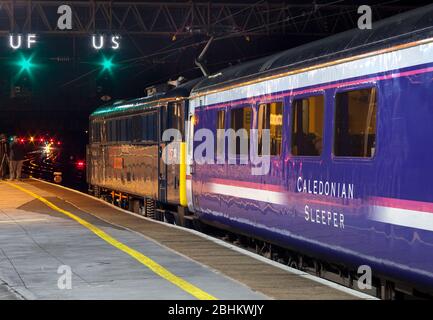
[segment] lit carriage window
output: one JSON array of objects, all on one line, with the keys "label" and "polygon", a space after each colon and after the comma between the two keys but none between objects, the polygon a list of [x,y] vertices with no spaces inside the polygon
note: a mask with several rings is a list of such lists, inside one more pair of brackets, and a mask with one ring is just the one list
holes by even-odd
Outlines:
[{"label": "lit carriage window", "polygon": [[260,104],[259,108],[258,119],[258,154],[261,155],[263,150],[262,151],[263,139],[263,130],[269,130],[270,138],[270,155],[277,156],[281,154],[282,142],[283,106],[282,102],[273,102],[275,103]]},{"label": "lit carriage window", "polygon": [[220,157],[224,155],[225,150],[224,149],[224,142],[225,134],[224,136],[225,124],[225,110],[220,110],[217,112],[216,127],[216,136],[217,138],[215,142],[215,155]]},{"label": "lit carriage window", "polygon": [[365,89],[355,90],[339,93],[336,96],[335,130],[334,147],[334,156],[357,157],[369,158],[374,156],[376,135],[376,115],[377,111],[376,92],[376,88],[369,88]]},{"label": "lit carriage window", "polygon": [[296,156],[319,156],[322,151],[324,116],[324,97],[320,95],[318,96],[313,96],[294,100],[292,104],[292,142],[291,144],[292,154]]},{"label": "lit carriage window", "polygon": [[236,155],[249,155],[250,136],[251,118],[252,112],[251,107],[245,107],[243,108],[239,108],[231,110],[231,129],[233,129],[237,135],[235,141],[229,141],[230,146],[234,146],[236,143]]}]

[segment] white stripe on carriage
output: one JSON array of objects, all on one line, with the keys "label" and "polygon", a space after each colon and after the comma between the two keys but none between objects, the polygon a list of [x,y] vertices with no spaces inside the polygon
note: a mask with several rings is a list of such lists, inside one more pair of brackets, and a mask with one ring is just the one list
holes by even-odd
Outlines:
[{"label": "white stripe on carriage", "polygon": [[[381,206],[374,206],[370,208],[369,219],[374,221],[424,230],[433,231],[433,213]],[[280,192],[243,187],[232,186],[215,183],[206,183],[203,188],[203,192],[218,194],[228,196],[280,205],[288,205],[288,199],[286,194]]]},{"label": "white stripe on carriage", "polygon": [[191,106],[196,107],[220,103],[264,95],[311,86],[380,73],[415,66],[433,62],[433,43],[428,43],[408,48],[364,58],[332,66],[322,68],[297,74],[269,80],[249,85],[238,87],[232,89],[195,98],[191,100]]},{"label": "white stripe on carriage", "polygon": [[213,183],[206,183],[204,186],[204,192],[214,193],[222,195],[231,196],[238,198],[241,198],[258,201],[281,205],[287,205],[288,203],[287,199],[284,193],[280,192],[265,190],[260,190],[252,188],[232,186],[228,185]]},{"label": "white stripe on carriage", "polygon": [[405,209],[388,207],[380,206],[373,206],[369,215],[369,219],[374,221],[396,225],[424,230],[433,231],[433,213]]}]

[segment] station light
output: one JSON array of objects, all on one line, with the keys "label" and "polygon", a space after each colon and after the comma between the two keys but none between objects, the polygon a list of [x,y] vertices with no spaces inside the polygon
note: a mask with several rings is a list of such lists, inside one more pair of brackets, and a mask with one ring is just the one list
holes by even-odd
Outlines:
[{"label": "station light", "polygon": [[191,118],[191,122],[193,126],[196,126],[198,124],[199,120],[197,115],[192,115]]},{"label": "station light", "polygon": [[43,151],[47,154],[49,154],[51,151],[51,146],[48,144],[43,147]]}]

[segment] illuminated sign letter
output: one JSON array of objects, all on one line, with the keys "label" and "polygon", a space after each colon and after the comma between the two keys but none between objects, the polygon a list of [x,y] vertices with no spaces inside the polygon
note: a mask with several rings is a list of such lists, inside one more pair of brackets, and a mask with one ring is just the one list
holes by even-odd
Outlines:
[{"label": "illuminated sign letter", "polygon": [[60,30],[71,30],[72,28],[72,10],[70,6],[68,5],[62,5],[58,7],[57,13],[61,15],[58,20],[57,25]]},{"label": "illuminated sign letter", "polygon": [[97,45],[96,40],[96,35],[93,35],[92,38],[92,45],[94,49],[98,50],[104,47],[104,36],[102,35],[99,36],[99,42]]},{"label": "illuminated sign letter", "polygon": [[22,36],[20,35],[17,36],[17,41],[14,41],[14,35],[11,34],[9,37],[9,44],[11,48],[15,50],[20,48],[22,44]]},{"label": "illuminated sign letter", "polygon": [[112,49],[117,50],[115,49],[119,49],[120,45],[119,40],[120,40],[120,36],[112,36],[111,39],[112,45]]},{"label": "illuminated sign letter", "polygon": [[27,48],[30,49],[32,44],[36,43],[36,35],[34,34],[28,34],[27,37]]}]

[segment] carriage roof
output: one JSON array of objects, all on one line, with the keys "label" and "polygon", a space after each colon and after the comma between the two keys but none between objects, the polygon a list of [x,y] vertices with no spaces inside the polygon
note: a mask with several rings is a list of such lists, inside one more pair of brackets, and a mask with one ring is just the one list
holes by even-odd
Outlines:
[{"label": "carriage roof", "polygon": [[197,84],[200,79],[195,79],[184,83],[178,86],[163,93],[158,93],[149,97],[144,97],[126,100],[116,101],[112,103],[104,105],[98,108],[92,113],[90,117],[94,118],[102,116],[108,116],[117,115],[150,108],[153,108],[165,103],[172,101],[174,101],[179,98],[184,98],[188,97],[190,93],[193,86]]},{"label": "carriage roof", "polygon": [[247,81],[288,72],[302,68],[305,68],[378,50],[392,47],[397,45],[433,37],[433,5],[429,5],[376,22],[373,21],[373,28],[369,30],[354,29],[303,45],[269,56],[227,68],[201,81],[193,90],[192,94],[203,92],[233,85],[235,86]]}]

